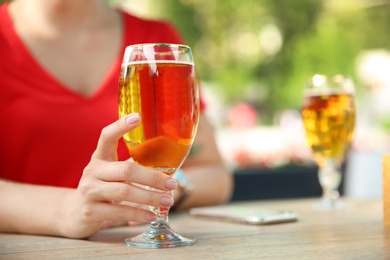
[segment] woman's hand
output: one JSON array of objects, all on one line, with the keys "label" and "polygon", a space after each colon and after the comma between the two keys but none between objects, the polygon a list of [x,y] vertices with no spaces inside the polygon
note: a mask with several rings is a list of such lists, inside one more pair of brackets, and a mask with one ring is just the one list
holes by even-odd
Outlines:
[{"label": "woman's hand", "polygon": [[[63,228],[61,232],[64,236],[76,238],[88,237],[98,231],[104,221],[117,222],[125,221],[148,222],[156,220],[156,215],[145,208],[139,207],[132,207],[131,203],[148,205],[157,207],[173,205],[173,200],[170,191],[175,189],[177,185],[176,181],[164,173],[153,170],[134,163],[129,160],[118,162],[116,151],[118,141],[124,134],[137,126],[141,120],[139,114],[131,114],[122,118],[103,129],[96,149],[92,156],[91,160],[84,170],[83,174],[78,187],[71,195],[64,199],[64,206],[66,214],[63,215],[62,223],[58,224]],[[138,185],[147,185],[164,192],[158,192],[144,189]],[[122,201],[130,203],[113,203]]]}]

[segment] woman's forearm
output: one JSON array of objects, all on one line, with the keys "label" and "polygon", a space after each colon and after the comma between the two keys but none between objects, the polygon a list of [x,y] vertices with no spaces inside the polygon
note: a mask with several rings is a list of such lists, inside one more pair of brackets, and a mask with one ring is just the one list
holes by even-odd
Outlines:
[{"label": "woman's forearm", "polygon": [[36,234],[62,236],[60,227],[63,214],[62,210],[63,210],[62,204],[64,199],[73,190],[64,188],[57,188],[46,186],[42,186],[16,183],[0,180],[0,197],[3,198],[0,202],[0,231],[5,232]]},{"label": "woman's forearm", "polygon": [[[233,188],[233,179],[231,174],[222,166],[206,166],[202,167],[186,169],[183,169],[184,172],[193,185],[193,190],[191,194],[179,205],[178,209],[183,210],[194,207],[216,205],[226,203],[231,197],[232,192]],[[180,196],[183,196],[179,190],[175,199],[178,200]]]},{"label": "woman's forearm", "polygon": [[[0,180],[0,231],[5,232],[51,235],[75,238],[85,238],[98,232],[105,221],[121,222],[125,221],[148,222],[156,220],[157,216],[149,210],[131,204],[150,205],[156,207],[171,207],[174,200],[168,192],[177,188],[177,182],[171,177],[163,173],[134,163],[130,161],[116,161],[117,141],[127,132],[135,128],[140,122],[139,114],[130,114],[105,127],[98,141],[98,145],[89,162],[82,172],[78,187],[74,189],[16,183]],[[162,193],[141,188],[133,183],[149,186],[156,189],[166,191]],[[119,201],[129,202],[130,204],[114,203]]]},{"label": "woman's forearm", "polygon": [[[191,207],[215,205],[224,203],[230,199],[233,191],[233,175],[225,165],[218,149],[214,135],[214,129],[208,121],[205,115],[201,115],[197,135],[193,145],[193,150],[181,168],[184,173],[193,184],[194,189],[191,195],[176,207],[181,210],[190,208]],[[182,191],[178,188],[175,197],[176,201],[180,200]]]}]

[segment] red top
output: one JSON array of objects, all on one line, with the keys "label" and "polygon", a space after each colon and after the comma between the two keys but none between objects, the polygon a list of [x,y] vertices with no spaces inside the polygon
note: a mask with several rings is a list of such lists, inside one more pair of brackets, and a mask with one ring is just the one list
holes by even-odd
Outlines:
[{"label": "red top", "polygon": [[[118,79],[125,46],[138,43],[164,42],[169,43],[182,43],[181,37],[170,24],[160,21],[144,20],[122,12],[124,24],[124,37],[120,54],[92,97],[86,97],[74,92],[59,82],[35,60],[14,29],[13,24],[8,12],[8,4],[1,4],[0,9],[0,118],[1,122],[0,133],[0,178],[26,183],[70,187],[77,187],[82,171],[88,163],[95,148],[102,128],[107,125],[117,120]],[[120,160],[126,159],[130,156],[121,138],[118,149],[118,155]]]}]

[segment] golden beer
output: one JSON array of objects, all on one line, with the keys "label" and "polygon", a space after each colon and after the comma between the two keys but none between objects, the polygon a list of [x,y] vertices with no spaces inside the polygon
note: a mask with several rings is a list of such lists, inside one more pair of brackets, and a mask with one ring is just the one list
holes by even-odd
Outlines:
[{"label": "golden beer", "polygon": [[[141,121],[137,127],[126,133],[123,137],[132,158],[136,163],[162,172],[172,176],[185,160],[190,150],[195,137],[199,118],[199,92],[195,78],[193,56],[190,48],[186,45],[163,43],[148,43],[127,46],[124,53],[119,81],[119,93],[118,108],[119,118],[132,113],[140,113]],[[127,245],[142,248],[166,248],[190,245],[196,242],[194,238],[182,236],[170,228],[168,217],[170,207],[163,206],[157,207],[149,205],[150,210],[156,214],[158,219],[150,224],[148,229],[140,235],[124,239]],[[147,185],[146,189],[156,192],[168,193]]]},{"label": "golden beer", "polygon": [[198,94],[194,79],[194,71],[193,64],[159,60],[151,64],[142,61],[124,65],[121,72],[119,86],[119,117],[135,112],[140,113],[142,120],[139,126],[124,135],[125,142],[134,161],[142,165],[163,171],[171,176],[181,164],[189,152],[195,135],[199,112]]},{"label": "golden beer", "polygon": [[344,93],[331,92],[329,93],[306,93],[305,95],[301,112],[306,133],[307,143],[312,149],[314,158],[321,168],[325,163],[326,159],[334,159],[338,164],[342,163],[352,141],[355,122],[355,110],[354,99],[352,95]]}]

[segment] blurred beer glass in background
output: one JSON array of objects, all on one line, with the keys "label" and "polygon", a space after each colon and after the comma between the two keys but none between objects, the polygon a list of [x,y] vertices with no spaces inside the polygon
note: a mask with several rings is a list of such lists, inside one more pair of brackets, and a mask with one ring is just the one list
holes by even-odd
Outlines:
[{"label": "blurred beer glass in background", "polygon": [[353,137],[355,122],[354,84],[351,78],[342,75],[338,75],[331,77],[316,74],[307,81],[305,89],[301,113],[306,133],[306,137],[307,143],[312,150],[314,159],[319,167],[318,175],[320,184],[323,190],[321,201],[315,204],[315,208],[321,210],[328,210],[341,209],[345,207],[344,203],[339,200],[340,195],[338,190],[342,177],[340,169],[343,162],[350,147]]}]

